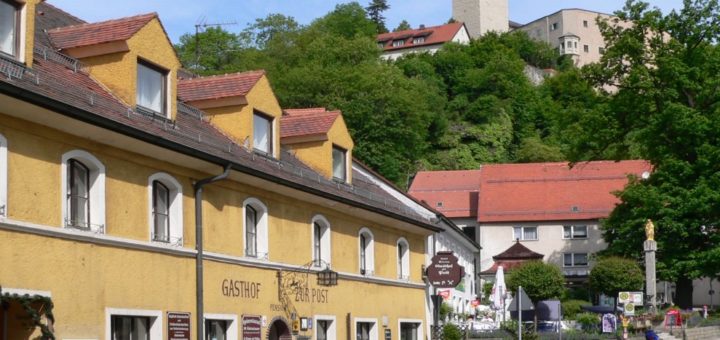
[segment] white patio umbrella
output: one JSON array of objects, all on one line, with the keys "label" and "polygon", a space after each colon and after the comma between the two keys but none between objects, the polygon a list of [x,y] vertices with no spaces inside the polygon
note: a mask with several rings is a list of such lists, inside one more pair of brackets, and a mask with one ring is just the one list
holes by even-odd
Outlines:
[{"label": "white patio umbrella", "polygon": [[506,320],[505,319],[505,304],[506,290],[507,290],[504,277],[504,271],[502,266],[498,266],[491,296],[492,306],[496,311],[496,323],[501,321],[500,315],[502,315],[502,321]]}]

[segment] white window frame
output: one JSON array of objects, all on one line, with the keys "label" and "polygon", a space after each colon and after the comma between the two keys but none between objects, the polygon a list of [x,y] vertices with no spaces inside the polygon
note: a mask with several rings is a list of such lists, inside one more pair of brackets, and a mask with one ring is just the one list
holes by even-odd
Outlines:
[{"label": "white window frame", "polygon": [[[585,267],[589,266],[590,259],[589,258],[590,254],[589,253],[563,253],[563,267],[569,268],[572,267]],[[581,264],[579,265],[575,263],[575,255],[577,255],[580,254],[580,255],[584,254],[586,258],[586,262],[585,264]],[[567,265],[565,262],[565,256],[567,255],[571,255],[572,263],[571,265]]]},{"label": "white window frame", "polygon": [[554,31],[558,29],[558,24],[559,23],[555,22],[551,24],[550,25],[550,31]]},{"label": "white window frame", "polygon": [[[256,198],[250,197],[243,202],[242,216],[243,234],[243,256],[269,260],[268,237],[268,222],[269,216],[267,206]],[[246,214],[248,205],[255,209],[258,215],[257,221],[256,238],[256,256],[251,256],[247,255],[246,224]]]},{"label": "white window frame", "polygon": [[314,320],[313,318],[314,326],[313,324],[314,329],[313,334],[314,338],[317,339],[317,332],[319,328],[317,321],[322,320],[331,322],[330,326],[327,333],[327,340],[337,340],[337,323],[336,316],[332,315],[314,315]]},{"label": "white window frame", "polygon": [[[332,262],[331,241],[331,226],[328,220],[322,215],[317,214],[313,217],[310,224],[311,232],[311,257],[313,261],[312,267],[323,268],[325,265],[330,266]],[[320,262],[315,257],[315,241],[316,237],[315,232],[315,226],[316,222],[321,227],[320,252]]]},{"label": "white window frame", "polygon": [[378,319],[374,318],[361,318],[357,317],[353,319],[352,335],[352,339],[357,340],[357,323],[372,323],[374,324],[370,331],[369,335],[371,340],[378,340],[378,330],[379,326],[378,323]]},{"label": "white window frame", "polygon": [[8,217],[8,202],[7,198],[8,190],[8,167],[7,169],[8,162],[8,148],[7,139],[0,133],[0,217]]},{"label": "white window frame", "polygon": [[399,252],[400,251],[396,251],[397,255],[396,264],[397,262],[397,277],[399,280],[408,281],[410,280],[410,250],[408,241],[404,237],[400,237],[396,243],[396,250],[402,246],[404,249],[404,251],[401,258]]},{"label": "white window frame", "polygon": [[392,45],[394,47],[400,47],[405,45],[405,40],[393,40]]},{"label": "white window frame", "polygon": [[[183,200],[182,185],[172,176],[163,172],[152,174],[148,179],[148,217],[149,235],[150,241],[162,244],[169,244],[182,247],[184,238],[183,210]],[[159,181],[169,189],[169,196],[169,242],[158,241],[153,237],[154,231],[153,200],[154,202],[153,191],[153,182]]]},{"label": "white window frame", "polygon": [[413,44],[421,44],[425,43],[425,37],[417,37],[413,38]]},{"label": "white window frame", "polygon": [[[163,76],[163,87],[161,90],[162,100],[162,108],[160,112],[154,110],[136,103],[137,107],[143,108],[166,118],[171,118],[172,107],[171,93],[171,82],[170,80],[171,76],[170,71],[161,66],[142,58],[138,58],[136,65],[137,69],[139,70],[141,65],[144,67],[159,73]],[[136,73],[136,101],[137,102],[137,98],[139,85],[139,80]],[[137,74],[140,71],[136,71]]]},{"label": "white window frame", "polygon": [[[331,153],[332,163],[332,176],[334,180],[339,181],[345,183],[347,182],[349,177],[348,174],[348,159],[349,159],[348,155],[349,151],[346,149],[337,145],[333,144]],[[336,150],[342,153],[343,172],[342,177],[335,176],[335,159],[334,155]]]},{"label": "white window frame", "polygon": [[[362,227],[358,233],[358,271],[361,275],[368,276],[374,276],[374,235],[370,229],[366,227]],[[366,245],[365,254],[365,273],[361,272],[362,265],[361,246],[361,241],[360,236],[364,234],[367,235],[369,239]]]},{"label": "white window frame", "polygon": [[[563,225],[562,232],[562,239],[569,240],[587,240],[589,237],[589,231],[590,229],[588,225]],[[586,232],[585,233],[585,237],[575,237],[575,228],[578,227],[585,227]],[[565,228],[569,228],[568,227],[570,228],[570,237],[566,237],[565,234]]]},{"label": "white window frame", "polygon": [[424,331],[423,333],[424,325],[423,320],[419,319],[409,319],[399,318],[398,321],[397,335],[397,339],[400,339],[401,335],[401,327],[403,323],[408,323],[419,324],[418,328],[417,329],[417,339],[419,340],[423,340],[424,338]]},{"label": "white window frame", "polygon": [[[275,123],[276,119],[272,116],[263,112],[255,110],[253,111],[252,130],[252,134],[253,150],[257,151],[257,152],[266,154],[274,157],[276,149],[275,140],[276,131],[275,130]],[[268,146],[270,150],[266,151],[257,148],[255,144],[256,135],[255,126],[255,120],[257,116],[268,121],[269,125],[268,135]]]},{"label": "white window frame", "polygon": [[205,321],[212,320],[227,321],[228,323],[226,337],[227,340],[238,340],[239,338],[238,333],[239,335],[238,316],[235,314],[223,314],[205,313],[203,321],[203,340],[207,335],[207,329],[205,329]]},{"label": "white window frame", "polygon": [[163,330],[164,332],[165,319],[162,311],[158,310],[128,309],[114,308],[105,308],[105,339],[112,339],[112,329],[111,320],[112,316],[121,316],[144,317],[150,318],[150,327],[149,331],[150,335],[149,340],[160,340],[164,339]]},{"label": "white window frame", "polygon": [[105,233],[106,225],[105,216],[106,212],[105,207],[105,181],[106,173],[105,166],[94,155],[82,150],[72,150],[62,155],[61,162],[61,198],[62,218],[61,225],[67,228],[76,229],[68,224],[68,214],[67,193],[69,188],[67,184],[68,168],[68,163],[70,159],[74,159],[83,163],[89,170],[90,183],[89,184],[90,216],[90,231],[98,233]]},{"label": "white window frame", "polygon": [[[537,226],[514,226],[512,230],[512,240],[514,241],[517,239],[515,235],[515,229],[520,227],[521,231],[521,237],[518,239],[521,241],[538,241],[539,239],[539,227]],[[526,239],[525,236],[525,229],[528,228],[535,228],[536,232],[535,231],[536,238],[534,239]]]},{"label": "white window frame", "polygon": [[16,60],[20,62],[25,62],[25,57],[26,43],[25,45],[27,26],[27,6],[25,1],[10,0],[7,2],[14,3],[17,9],[16,12],[17,19],[20,23],[16,23],[15,32],[15,47],[14,55],[9,54],[2,52],[3,55],[10,56]]}]

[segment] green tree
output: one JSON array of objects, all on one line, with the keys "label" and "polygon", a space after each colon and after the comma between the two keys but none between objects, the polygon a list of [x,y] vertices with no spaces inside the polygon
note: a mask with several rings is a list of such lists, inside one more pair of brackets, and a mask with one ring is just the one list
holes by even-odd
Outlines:
[{"label": "green tree", "polygon": [[638,156],[650,161],[655,169],[648,180],[633,179],[618,196],[621,202],[602,225],[603,235],[609,244],[607,253],[639,258],[642,254],[644,237],[643,226],[647,218],[653,219],[657,228],[655,238],[658,244],[657,272],[660,279],[676,282],[678,305],[684,308],[692,307],[692,279],[704,276],[715,277],[720,270],[720,231],[720,193],[717,189],[720,185],[720,114],[717,107],[720,102],[720,50],[717,44],[720,39],[720,9],[716,0],[685,0],[683,8],[665,15],[643,2],[628,1],[623,11],[616,13],[619,22],[631,21],[634,25],[616,25],[613,20],[598,23],[606,41],[606,52],[599,63],[588,67],[583,71],[597,87],[611,87],[616,91],[593,117],[587,116],[578,139],[572,145],[574,155],[590,152],[593,157],[611,156],[617,159]]},{"label": "green tree", "polygon": [[589,285],[595,292],[604,294],[613,297],[617,297],[618,293],[622,291],[634,291],[642,289],[644,282],[644,276],[642,271],[638,265],[634,260],[618,257],[608,257],[599,259],[592,269],[589,276]]},{"label": "green tree", "polygon": [[390,8],[386,0],[371,0],[371,1],[366,9],[368,16],[376,25],[377,29],[377,33],[384,33],[389,32],[385,24],[385,18],[382,13]]},{"label": "green tree", "polygon": [[219,27],[210,27],[197,34],[185,34],[180,37],[180,43],[175,46],[182,64],[186,67],[198,72],[209,73],[215,73],[229,69],[241,48],[241,41],[237,35],[226,31]]},{"label": "green tree", "polygon": [[408,30],[412,29],[411,25],[406,20],[402,20],[399,24],[393,31],[394,32]]},{"label": "green tree", "polygon": [[[563,274],[558,266],[540,261],[528,261],[508,273],[506,282],[509,290],[516,292],[521,285],[523,290],[536,305],[539,301],[561,297],[564,291],[565,280]],[[534,323],[537,324],[537,316]]]}]

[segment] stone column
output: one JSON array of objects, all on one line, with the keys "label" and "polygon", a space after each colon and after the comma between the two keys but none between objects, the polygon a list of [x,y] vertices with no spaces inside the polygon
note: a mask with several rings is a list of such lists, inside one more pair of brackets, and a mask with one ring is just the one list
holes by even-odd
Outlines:
[{"label": "stone column", "polygon": [[647,240],[644,242],[645,262],[645,270],[646,292],[646,297],[648,305],[652,308],[652,313],[656,313],[656,264],[655,255],[657,248],[657,243],[653,240]]}]

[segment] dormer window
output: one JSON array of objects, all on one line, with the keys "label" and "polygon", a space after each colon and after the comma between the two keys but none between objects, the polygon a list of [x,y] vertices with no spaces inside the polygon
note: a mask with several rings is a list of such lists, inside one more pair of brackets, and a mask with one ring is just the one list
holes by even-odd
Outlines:
[{"label": "dormer window", "polygon": [[405,45],[405,41],[403,40],[395,40],[392,42],[392,46],[394,47],[398,47],[403,46]]},{"label": "dormer window", "polygon": [[413,44],[421,44],[425,42],[425,37],[415,37],[413,40]]},{"label": "dormer window", "polygon": [[17,58],[19,54],[19,45],[20,41],[19,37],[20,33],[20,18],[21,8],[15,1],[5,0],[0,0],[0,52],[11,56]]},{"label": "dormer window", "polygon": [[347,177],[347,166],[346,168],[347,160],[347,151],[337,146],[333,146],[332,152],[333,170],[333,179],[341,181],[346,183]]},{"label": "dormer window", "polygon": [[272,129],[272,118],[266,115],[256,112],[255,112],[253,116],[253,148],[258,151],[268,154],[273,154],[272,142],[273,144]]},{"label": "dormer window", "polygon": [[168,71],[160,68],[145,61],[139,60],[137,70],[137,104],[138,108],[143,109],[166,116],[167,110],[167,77]]}]

